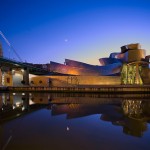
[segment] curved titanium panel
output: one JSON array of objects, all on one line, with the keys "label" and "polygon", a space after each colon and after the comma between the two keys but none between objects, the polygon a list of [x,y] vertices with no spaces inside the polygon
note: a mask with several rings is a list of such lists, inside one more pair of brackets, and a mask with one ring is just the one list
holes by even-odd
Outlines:
[{"label": "curved titanium panel", "polygon": [[121,47],[121,53],[124,53],[128,51],[129,50],[141,49],[141,45],[138,43],[134,43],[136,44],[131,44],[125,45]]},{"label": "curved titanium panel", "polygon": [[75,75],[99,75],[99,71],[95,69],[91,70],[93,69],[87,69],[75,67],[70,66],[57,63],[53,62],[50,62],[50,65],[51,71],[64,74]]},{"label": "curved titanium panel", "polygon": [[150,58],[150,55],[148,55],[145,57],[145,61],[148,62],[149,62]]},{"label": "curved titanium panel", "polygon": [[123,63],[127,63],[139,61],[145,61],[150,59],[147,56],[145,60],[145,50],[141,49],[140,48],[140,44],[136,43],[135,44],[131,44],[123,46],[121,48],[122,53],[111,53],[109,57],[110,58],[100,58],[99,61],[101,65],[101,66],[92,65],[81,62],[75,61],[76,60],[65,59],[65,65],[53,62],[50,63],[50,70],[54,72],[65,74],[74,75],[97,76],[114,76],[120,74],[122,66]]},{"label": "curved titanium panel", "polygon": [[119,73],[120,73],[120,68],[121,70],[122,63],[116,63],[105,66],[96,66],[98,67],[92,66],[94,67],[90,69],[88,68],[89,69],[74,67],[70,66],[57,63],[53,62],[51,62],[50,65],[51,71],[64,74],[77,75],[102,75],[100,76],[109,75],[113,75]]},{"label": "curved titanium panel", "polygon": [[124,53],[120,53],[115,56],[116,59],[119,59],[123,62],[128,62],[128,51]]},{"label": "curved titanium panel", "polygon": [[109,57],[110,58],[116,58],[116,55],[121,54],[117,52],[114,53],[111,53]]},{"label": "curved titanium panel", "polygon": [[110,75],[114,75],[118,73],[120,73],[122,65],[122,63],[115,63],[105,66],[99,66],[99,70],[102,76],[104,76],[107,75],[105,76]]},{"label": "curved titanium panel", "polygon": [[128,53],[128,62],[136,61],[140,61],[144,59],[145,59],[146,52],[144,51],[146,50],[141,49],[138,49],[134,50],[129,50]]},{"label": "curved titanium panel", "polygon": [[84,69],[90,69],[94,70],[97,69],[98,66],[94,65],[87,64],[82,62],[74,61],[76,60],[65,59],[65,64],[71,67],[83,68]]},{"label": "curved titanium panel", "polygon": [[121,61],[121,60],[114,58],[100,58],[99,61],[101,66],[103,66],[115,63],[120,63]]}]

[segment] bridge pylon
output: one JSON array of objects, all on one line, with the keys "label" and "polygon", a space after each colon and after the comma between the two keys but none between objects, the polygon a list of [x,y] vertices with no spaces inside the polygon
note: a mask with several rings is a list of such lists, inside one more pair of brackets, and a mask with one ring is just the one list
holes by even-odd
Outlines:
[{"label": "bridge pylon", "polygon": [[23,71],[23,77],[24,85],[29,85],[29,68],[24,68]]}]

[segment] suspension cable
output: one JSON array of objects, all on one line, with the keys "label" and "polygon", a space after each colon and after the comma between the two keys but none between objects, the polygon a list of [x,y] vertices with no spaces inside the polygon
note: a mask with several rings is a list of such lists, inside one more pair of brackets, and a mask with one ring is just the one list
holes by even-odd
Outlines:
[{"label": "suspension cable", "polygon": [[2,32],[1,30],[0,33],[0,34],[9,47],[11,48],[17,57],[20,61],[21,62],[23,62],[21,58],[17,52],[14,48],[10,43],[3,33]]}]

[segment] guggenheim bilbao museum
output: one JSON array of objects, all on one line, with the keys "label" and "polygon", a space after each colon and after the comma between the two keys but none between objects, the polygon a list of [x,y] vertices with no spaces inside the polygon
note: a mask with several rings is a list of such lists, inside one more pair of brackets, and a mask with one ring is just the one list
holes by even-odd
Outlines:
[{"label": "guggenheim bilbao museum", "polygon": [[[109,57],[107,58],[100,58],[99,61],[99,65],[93,65],[73,60],[67,59],[65,59],[65,63],[63,64],[51,61],[50,64],[45,64],[37,65],[48,70],[50,72],[55,74],[51,75],[41,75],[29,74],[29,84],[32,86],[50,86],[48,87],[55,86],[62,86],[96,85],[131,85],[136,84],[140,85],[145,84],[150,84],[150,77],[149,60],[150,56],[146,56],[146,52],[143,48],[142,50],[139,43],[135,43],[137,44],[131,44],[125,45],[121,47],[121,52],[119,52],[111,53]],[[10,80],[8,80],[8,75],[9,74],[5,75],[6,81],[10,81],[9,82],[4,84],[7,85],[20,86],[23,79],[21,75],[21,72],[17,71],[13,72],[15,73],[9,75]]]},{"label": "guggenheim bilbao museum", "polygon": [[[49,70],[52,72],[58,73],[61,75],[57,76],[44,76],[50,80],[49,86],[50,84],[53,86],[80,85],[110,85],[131,84],[150,84],[150,77],[149,60],[150,56],[146,56],[146,51],[143,49],[141,49],[141,45],[138,43],[134,44],[129,44],[121,47],[121,52],[115,53],[111,53],[109,57],[107,58],[100,58],[99,61],[100,65],[92,65],[77,61],[68,59],[65,59],[65,63],[63,64],[58,63],[54,62],[51,61]],[[38,77],[33,77],[31,80],[37,83],[40,80],[44,79],[45,78]],[[41,83],[46,84],[48,80],[44,80],[46,81]]]}]

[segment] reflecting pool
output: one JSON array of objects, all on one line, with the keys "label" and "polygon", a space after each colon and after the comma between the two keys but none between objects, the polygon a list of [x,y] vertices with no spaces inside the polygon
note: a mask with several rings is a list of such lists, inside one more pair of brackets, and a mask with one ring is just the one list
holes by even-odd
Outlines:
[{"label": "reflecting pool", "polygon": [[0,149],[5,150],[77,150],[141,150],[150,150],[150,100],[150,94],[119,94],[117,95],[113,94],[109,95],[105,94],[99,94],[67,93],[69,94],[61,93],[40,93],[36,92],[34,93],[0,93]]}]

